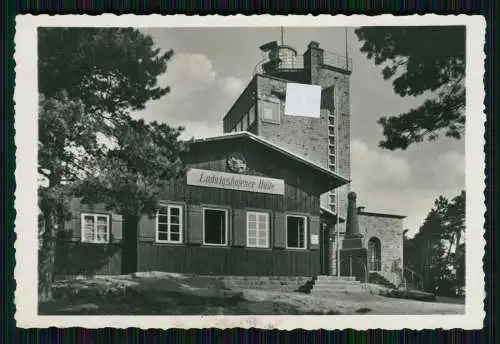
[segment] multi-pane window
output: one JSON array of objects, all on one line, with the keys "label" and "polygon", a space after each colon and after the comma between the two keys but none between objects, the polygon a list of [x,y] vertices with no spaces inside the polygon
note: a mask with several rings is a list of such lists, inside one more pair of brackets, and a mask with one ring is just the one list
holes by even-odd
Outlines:
[{"label": "multi-pane window", "polygon": [[182,206],[178,205],[163,205],[158,208],[156,219],[156,241],[166,243],[182,243],[183,221],[183,210]]},{"label": "multi-pane window", "polygon": [[203,236],[205,245],[210,245],[227,246],[228,219],[228,211],[225,209],[207,208],[203,208]]},{"label": "multi-pane window", "polygon": [[265,248],[269,247],[269,214],[261,212],[247,212],[247,247],[260,247]]},{"label": "multi-pane window", "polygon": [[108,243],[110,238],[110,226],[109,215],[97,214],[81,214],[82,237],[82,241],[90,243]]},{"label": "multi-pane window", "polygon": [[307,245],[306,240],[307,236],[306,234],[307,230],[306,225],[306,217],[304,216],[287,215],[286,227],[287,241],[287,248],[306,249]]},{"label": "multi-pane window", "polygon": [[245,131],[247,130],[248,126],[248,114],[245,114],[242,119],[242,130]]},{"label": "multi-pane window", "polygon": [[368,243],[368,269],[371,271],[380,271],[381,269],[381,244],[379,239],[377,238],[371,238]]},{"label": "multi-pane window", "polygon": [[249,112],[249,126],[252,126],[254,123],[256,119],[256,108],[254,104],[250,109]]}]

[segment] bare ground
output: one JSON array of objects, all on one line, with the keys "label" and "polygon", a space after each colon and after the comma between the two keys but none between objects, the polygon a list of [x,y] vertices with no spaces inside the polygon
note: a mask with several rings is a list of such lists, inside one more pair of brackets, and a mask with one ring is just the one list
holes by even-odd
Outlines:
[{"label": "bare ground", "polygon": [[388,315],[403,314],[463,314],[465,310],[464,305],[435,302],[425,302],[402,299],[395,299],[368,293],[345,293],[322,296],[252,289],[229,289],[221,282],[208,276],[186,275],[158,272],[148,272],[122,276],[105,276],[58,281],[54,285],[54,301],[39,304],[39,314],[137,315],[257,315],[286,314],[290,315],[321,314],[384,314]]}]

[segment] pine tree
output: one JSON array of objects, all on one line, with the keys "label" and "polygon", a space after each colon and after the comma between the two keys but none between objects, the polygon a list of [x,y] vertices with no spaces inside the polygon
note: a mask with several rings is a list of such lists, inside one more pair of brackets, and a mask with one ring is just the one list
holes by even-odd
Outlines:
[{"label": "pine tree", "polygon": [[384,79],[392,79],[394,92],[401,97],[431,94],[423,104],[417,108],[395,116],[384,116],[378,122],[383,128],[384,140],[380,142],[380,146],[389,150],[404,149],[413,144],[427,140],[434,140],[441,134],[458,139],[463,136],[465,128],[465,40],[465,26],[413,26],[411,27],[364,27],[356,30],[359,41],[363,43],[361,51],[377,65],[384,65],[382,72]]},{"label": "pine tree", "polygon": [[42,238],[39,253],[39,301],[51,299],[51,284],[53,276],[55,249],[57,234],[64,226],[68,200],[72,195],[70,184],[93,174],[94,163],[104,155],[102,137],[114,137],[113,132],[117,126],[129,120],[129,111],[143,108],[149,100],[160,98],[169,91],[168,87],[157,86],[157,77],[164,73],[172,52],[161,53],[154,45],[153,39],[137,30],[126,28],[38,28],[38,74],[40,98],[39,103],[39,150],[38,171],[46,180],[39,186],[39,206],[43,220]]}]

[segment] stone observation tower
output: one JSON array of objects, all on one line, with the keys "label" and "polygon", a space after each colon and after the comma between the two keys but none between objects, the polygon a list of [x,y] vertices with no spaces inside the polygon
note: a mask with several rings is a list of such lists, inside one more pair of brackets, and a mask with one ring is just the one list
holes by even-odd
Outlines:
[{"label": "stone observation tower", "polygon": [[[347,57],[327,52],[320,48],[317,42],[310,42],[305,52],[300,56],[295,48],[274,41],[260,46],[264,59],[254,69],[255,77],[224,119],[224,132],[247,130],[268,140],[290,151],[317,163],[333,171],[350,180],[350,120],[349,97],[349,81],[351,73],[351,63]],[[321,99],[320,118],[285,116],[286,86],[288,82],[321,86]],[[347,200],[348,186],[339,189],[339,209],[336,209],[335,192],[324,194],[321,199],[321,206],[345,219],[347,214]]]},{"label": "stone observation tower", "polygon": [[[223,123],[224,132],[249,131],[289,151],[331,170],[345,178],[350,180],[350,127],[349,88],[352,63],[348,57],[327,52],[320,48],[319,43],[312,41],[307,45],[305,52],[300,55],[295,48],[275,41],[260,46],[263,57],[254,70],[254,77],[224,118]],[[287,84],[315,85],[320,87],[318,116],[293,116],[285,114],[285,107],[287,100]],[[339,216],[339,229],[342,234],[345,230],[345,220],[347,216],[347,195],[350,187],[347,185],[320,196],[321,211],[327,211],[335,217]],[[336,266],[336,256],[331,250],[328,264],[332,264],[329,270]],[[331,223],[329,231],[333,233],[333,227]],[[339,199],[337,203],[336,193]]]},{"label": "stone observation tower", "polygon": [[[286,150],[324,167],[347,179],[351,180],[350,135],[350,78],[352,71],[352,62],[348,57],[324,51],[317,42],[311,41],[301,54],[296,48],[285,44],[282,38],[280,42],[272,41],[261,46],[262,59],[255,67],[252,79],[227,113],[223,120],[224,133],[248,131]],[[321,228],[319,237],[321,274],[354,274],[360,276],[366,273],[376,273],[397,284],[392,267],[395,261],[403,261],[403,216],[394,214],[367,212],[362,207],[356,208],[356,197],[347,184],[322,195],[320,201]],[[291,102],[299,106],[300,110],[289,111]],[[308,183],[306,179],[297,183]],[[337,230],[340,234],[338,238],[335,234]]]}]

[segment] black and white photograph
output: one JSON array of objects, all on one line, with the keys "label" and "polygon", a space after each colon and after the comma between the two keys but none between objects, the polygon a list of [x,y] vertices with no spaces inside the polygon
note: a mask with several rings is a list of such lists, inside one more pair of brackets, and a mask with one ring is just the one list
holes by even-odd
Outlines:
[{"label": "black and white photograph", "polygon": [[250,17],[116,16],[19,16],[16,31],[16,235],[16,319],[22,327],[74,326],[91,327],[187,327],[342,328],[478,328],[482,326],[484,289],[482,260],[484,251],[484,21],[478,16],[347,17],[327,16],[254,16]]}]

